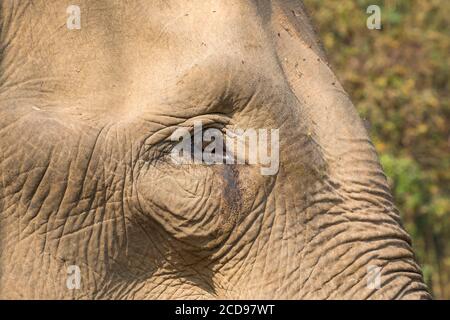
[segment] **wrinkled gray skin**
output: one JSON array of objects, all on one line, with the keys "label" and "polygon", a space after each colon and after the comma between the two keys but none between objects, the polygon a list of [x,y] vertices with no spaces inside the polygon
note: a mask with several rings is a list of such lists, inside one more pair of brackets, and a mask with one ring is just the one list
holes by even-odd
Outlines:
[{"label": "wrinkled gray skin", "polygon": [[[66,29],[68,1],[8,1],[1,1],[0,130],[0,298],[191,299],[226,298],[353,299],[429,298],[411,248],[410,239],[402,227],[374,148],[351,102],[329,67],[300,2],[287,0],[259,1],[218,0],[122,1],[103,0],[81,1],[82,30]],[[191,128],[194,120],[225,128],[280,128],[280,170],[276,176],[262,176],[257,165],[177,166],[168,160],[167,153],[171,146],[170,135],[177,127]],[[81,271],[81,289],[71,291],[66,287],[67,266],[78,265]],[[367,287],[369,265],[382,267],[381,290]]]}]

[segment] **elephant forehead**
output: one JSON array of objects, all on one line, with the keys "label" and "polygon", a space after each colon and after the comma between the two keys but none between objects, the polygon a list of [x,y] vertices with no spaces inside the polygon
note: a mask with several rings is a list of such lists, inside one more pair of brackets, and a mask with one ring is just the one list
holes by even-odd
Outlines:
[{"label": "elephant forehead", "polygon": [[3,14],[13,11],[22,13],[22,18],[15,23],[10,22],[2,32],[15,37],[5,37],[8,42],[2,61],[7,68],[14,69],[14,73],[5,72],[3,84],[7,82],[20,84],[21,91],[16,90],[16,86],[9,86],[12,95],[16,91],[23,96],[43,97],[34,103],[43,109],[48,108],[71,109],[76,107],[76,112],[103,113],[131,114],[152,111],[159,113],[172,113],[171,109],[160,110],[159,106],[166,105],[173,109],[176,105],[191,108],[192,104],[209,105],[226,91],[236,94],[238,99],[252,96],[256,86],[278,81],[273,79],[278,65],[264,26],[265,17],[269,11],[251,1],[178,1],[84,1],[80,2],[81,16],[81,30],[70,30],[64,27],[67,17],[65,0],[50,3],[35,1],[32,6],[20,8],[4,4]]}]

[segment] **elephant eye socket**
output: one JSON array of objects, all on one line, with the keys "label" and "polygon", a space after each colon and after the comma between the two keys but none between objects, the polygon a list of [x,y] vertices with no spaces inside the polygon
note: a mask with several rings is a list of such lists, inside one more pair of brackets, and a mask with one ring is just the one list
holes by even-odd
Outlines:
[{"label": "elephant eye socket", "polygon": [[200,131],[193,133],[191,137],[191,152],[193,159],[199,159],[200,155],[202,156],[202,162],[206,164],[219,163],[225,163],[228,153],[226,149],[225,136],[222,129],[212,127],[210,128],[205,128]]}]

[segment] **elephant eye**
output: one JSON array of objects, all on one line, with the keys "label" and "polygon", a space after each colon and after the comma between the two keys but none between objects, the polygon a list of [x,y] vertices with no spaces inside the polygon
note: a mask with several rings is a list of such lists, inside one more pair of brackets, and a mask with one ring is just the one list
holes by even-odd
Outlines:
[{"label": "elephant eye", "polygon": [[225,163],[228,156],[229,156],[226,149],[225,136],[222,129],[210,127],[197,132],[192,134],[191,139],[191,153],[193,157],[196,155],[202,155],[203,163],[208,163],[207,159],[211,161],[208,162],[221,163]]}]

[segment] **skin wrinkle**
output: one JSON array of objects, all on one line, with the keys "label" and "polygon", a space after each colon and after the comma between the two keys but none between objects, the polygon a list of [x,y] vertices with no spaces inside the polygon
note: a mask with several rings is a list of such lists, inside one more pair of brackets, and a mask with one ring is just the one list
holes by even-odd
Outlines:
[{"label": "skin wrinkle", "polygon": [[[0,20],[9,27],[0,31],[2,54],[0,88],[0,143],[10,146],[0,154],[1,174],[0,264],[9,276],[20,279],[15,282],[0,275],[0,297],[133,299],[196,298],[278,298],[403,297],[404,292],[416,297],[427,297],[405,233],[402,229],[373,147],[358,123],[353,107],[341,87],[331,89],[326,82],[337,81],[327,63],[302,7],[290,0],[258,1],[182,1],[125,3],[118,1],[82,1],[82,30],[69,31],[64,28],[66,4],[59,0],[51,3],[35,0],[33,11],[24,10],[19,21],[2,8]],[[174,166],[167,155],[172,145],[168,140],[175,128],[192,127],[195,120],[223,128],[280,128],[280,168],[276,176],[261,177],[258,166]],[[391,279],[385,292],[372,292],[365,287],[365,264],[381,262],[400,279]],[[72,263],[81,266],[82,290],[66,290],[66,267]],[[28,237],[17,242],[17,219],[21,220]],[[23,150],[15,141],[25,142],[32,148]],[[23,44],[30,34],[33,51]],[[356,283],[349,282],[348,274],[359,278]],[[29,218],[34,209],[40,220]],[[39,28],[37,12],[45,27]],[[27,290],[32,280],[39,284]]]},{"label": "skin wrinkle", "polygon": [[[398,245],[398,243],[391,242],[386,244],[377,245],[376,249],[372,248],[368,248],[362,251],[361,251],[355,255],[355,254],[350,255],[351,250],[349,251],[343,251],[343,255],[339,258],[346,256],[344,255],[349,254],[352,259],[347,264],[344,268],[337,273],[335,274],[327,280],[324,284],[334,280],[335,278],[339,277],[339,275],[344,273],[350,268],[355,265],[357,261],[362,259],[362,258],[366,261],[361,265],[367,265],[367,261],[368,262],[372,259],[377,258],[376,250],[380,250],[380,249]],[[385,272],[383,275],[386,276]],[[402,270],[398,270],[399,272]]]},{"label": "skin wrinkle", "polygon": [[[169,261],[171,260],[166,260],[171,266],[173,270],[177,270],[178,269],[176,265]],[[142,229],[145,233],[146,234],[147,234],[148,239],[152,239],[151,236],[149,236],[146,230],[144,230],[146,229],[141,227],[143,226],[137,225],[142,228]],[[160,256],[162,257],[166,256],[161,252],[160,251]],[[177,251],[176,247],[173,247],[172,250]],[[156,250],[158,250],[158,246],[156,244],[155,246]],[[183,256],[181,255],[180,255],[181,257]],[[142,212],[144,212],[143,210]],[[205,283],[207,283],[206,281]]]}]

